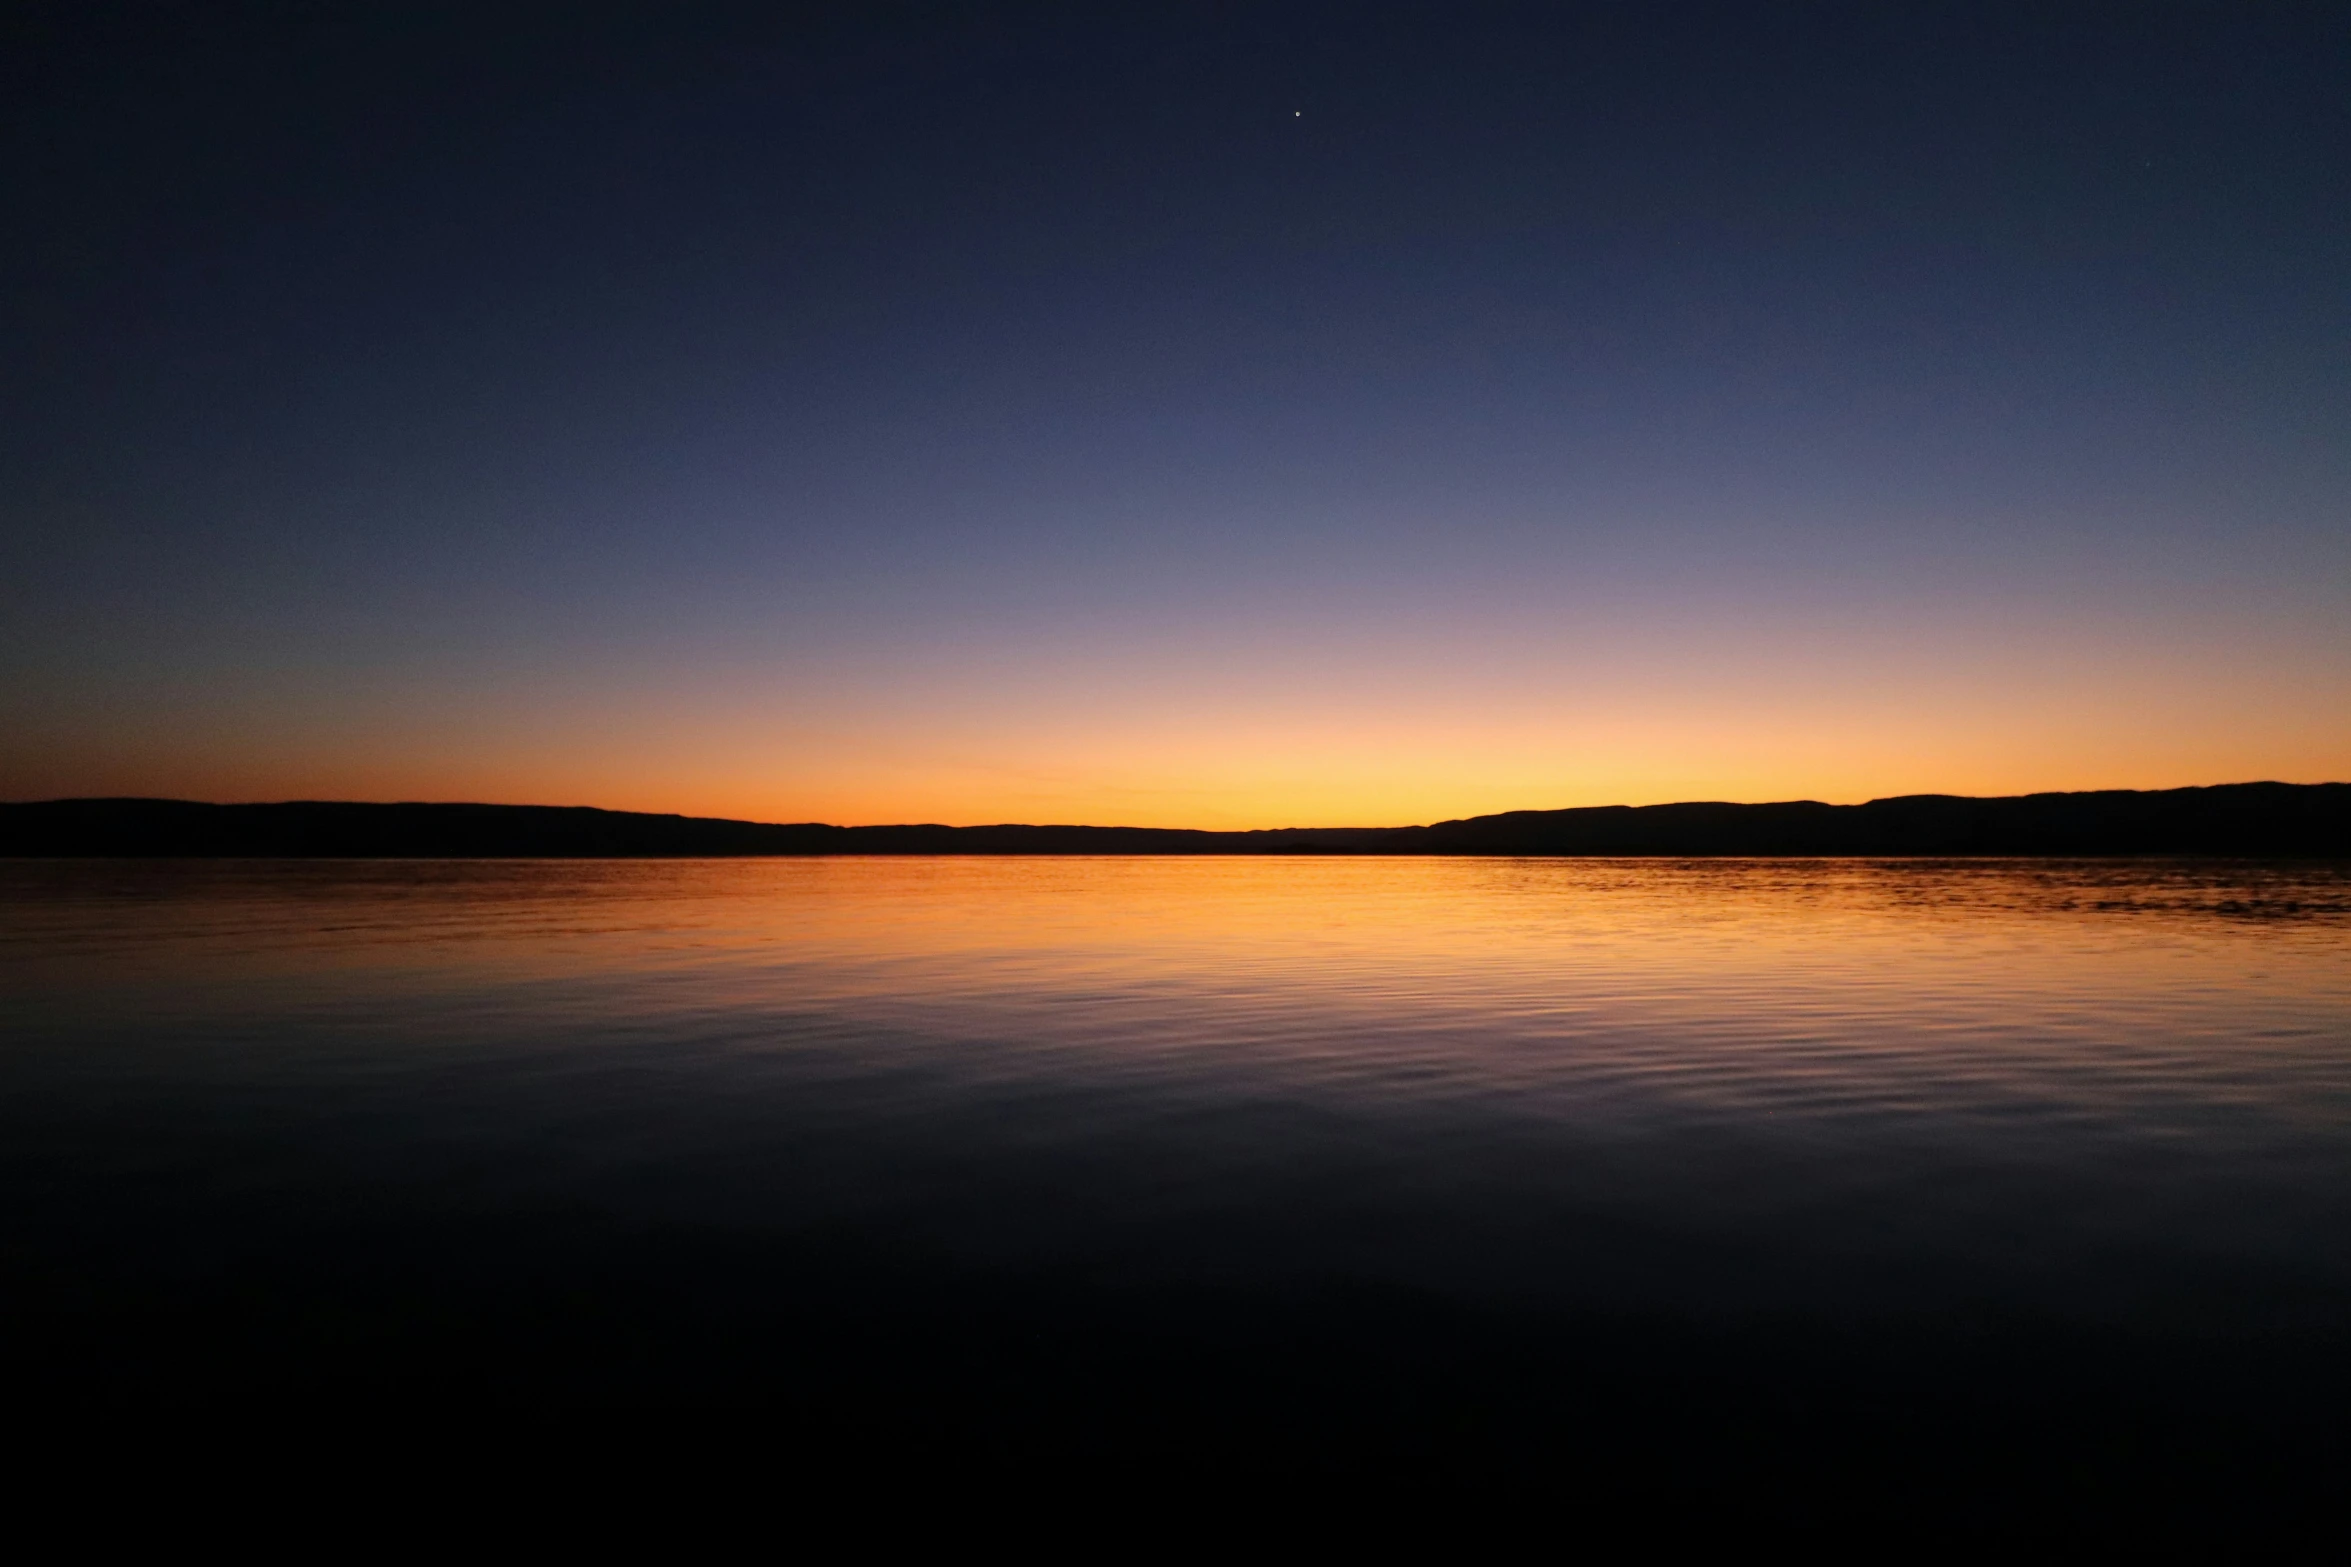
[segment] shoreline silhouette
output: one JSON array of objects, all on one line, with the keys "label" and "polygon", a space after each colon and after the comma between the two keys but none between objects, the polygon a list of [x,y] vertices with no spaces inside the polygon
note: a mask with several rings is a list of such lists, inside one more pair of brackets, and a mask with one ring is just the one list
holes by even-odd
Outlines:
[{"label": "shoreline silhouette", "polygon": [[769,823],[575,807],[441,803],[296,802],[229,804],[141,798],[91,798],[0,804],[0,857],[542,858],[1014,854],[1213,855],[1312,854],[1691,857],[1890,857],[2190,855],[2328,857],[2351,856],[2351,783],[2297,784],[2257,782],[2149,791],[2113,790],[1996,797],[1915,794],[1841,806],[1803,800],[1753,804],[1706,802],[1514,811],[1406,827],[1213,830],[1046,824],[837,826],[823,823]]}]

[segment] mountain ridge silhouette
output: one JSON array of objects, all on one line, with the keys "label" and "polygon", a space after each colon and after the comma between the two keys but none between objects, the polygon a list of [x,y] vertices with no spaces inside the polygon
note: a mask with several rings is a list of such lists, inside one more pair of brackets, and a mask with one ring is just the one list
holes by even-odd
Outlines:
[{"label": "mountain ridge silhouette", "polygon": [[1700,801],[1511,811],[1405,827],[1219,830],[1047,824],[837,826],[824,823],[769,823],[568,806],[312,801],[230,804],[144,798],[86,798],[0,804],[0,857],[694,857],[948,854],[1350,854],[1735,857],[2210,854],[2237,856],[2351,856],[2351,783],[2252,782],[2148,791],[2110,790],[1985,797],[1919,793],[1842,806],[1807,800],[1754,803]]}]

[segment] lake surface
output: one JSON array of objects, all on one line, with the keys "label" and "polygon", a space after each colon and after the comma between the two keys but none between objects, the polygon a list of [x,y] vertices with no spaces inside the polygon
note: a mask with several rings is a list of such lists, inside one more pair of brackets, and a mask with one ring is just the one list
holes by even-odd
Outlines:
[{"label": "lake surface", "polygon": [[1277,1464],[1403,1453],[1494,1462],[1574,1444],[1747,1455],[1824,1442],[1850,1455],[1924,1443],[2269,1466],[2286,1452],[2330,1462],[2351,1344],[2351,868],[2206,862],[1636,861],[1281,857],[504,862],[0,862],[0,1163],[12,1376],[70,1400],[294,1399],[442,1404],[751,1404],[819,1412],[864,1441],[997,1451],[1178,1440]]}]

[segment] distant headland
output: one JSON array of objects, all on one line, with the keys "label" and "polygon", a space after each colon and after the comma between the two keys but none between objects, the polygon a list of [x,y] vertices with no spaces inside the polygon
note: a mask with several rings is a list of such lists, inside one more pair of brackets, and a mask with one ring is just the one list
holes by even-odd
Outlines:
[{"label": "distant headland", "polygon": [[1329,854],[1548,856],[2351,856],[2351,783],[2299,785],[2261,782],[2153,791],[2105,791],[1998,797],[1913,795],[1843,806],[1804,801],[1752,804],[1705,802],[1510,812],[1408,827],[1228,831],[1059,825],[841,827],[819,823],[776,824],[571,807],[468,804],[309,802],[225,805],[161,799],[75,799],[0,805],[0,857],[666,857],[1019,854],[1200,855]]}]

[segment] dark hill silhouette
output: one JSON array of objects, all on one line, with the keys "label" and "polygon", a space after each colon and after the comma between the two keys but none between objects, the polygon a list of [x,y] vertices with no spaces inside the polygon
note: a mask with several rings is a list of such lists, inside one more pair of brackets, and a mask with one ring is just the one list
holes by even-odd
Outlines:
[{"label": "dark hill silhouette", "polygon": [[1050,825],[841,827],[818,823],[778,824],[564,807],[459,804],[308,802],[224,805],[153,799],[82,799],[0,805],[0,855],[90,857],[658,857],[880,854],[1244,854],[1329,853],[1600,856],[2351,855],[2351,784],[2292,785],[2266,782],[2154,791],[2108,791],[1985,798],[1919,794],[1839,807],[1810,801],[1751,804],[1706,802],[1514,812],[1400,828],[1299,828],[1241,832]]}]

